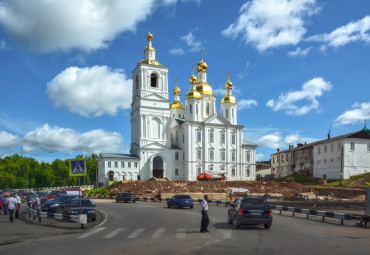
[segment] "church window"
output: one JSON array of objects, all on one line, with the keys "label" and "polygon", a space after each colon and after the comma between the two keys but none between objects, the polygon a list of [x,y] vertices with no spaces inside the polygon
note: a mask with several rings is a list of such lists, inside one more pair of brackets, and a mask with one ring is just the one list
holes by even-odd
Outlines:
[{"label": "church window", "polygon": [[232,107],[232,117],[234,117],[234,109]]},{"label": "church window", "polygon": [[135,81],[136,90],[138,90],[139,86],[138,81],[138,77],[136,74]]},{"label": "church window", "polygon": [[128,167],[131,168],[131,162],[128,162]]},{"label": "church window", "polygon": [[231,170],[231,173],[232,177],[235,177],[236,174],[234,166]]},{"label": "church window", "polygon": [[192,114],[192,105],[190,105],[190,114]]},{"label": "church window", "polygon": [[224,144],[225,142],[225,133],[223,130],[220,134],[221,138],[221,144]]},{"label": "church window", "polygon": [[201,166],[198,165],[197,168],[197,174],[198,176],[201,172]]},{"label": "church window", "polygon": [[231,140],[233,145],[235,145],[236,141],[236,137],[235,133],[232,133],[231,136]]},{"label": "church window", "polygon": [[233,162],[235,161],[236,157],[235,153],[236,155],[235,150],[232,150],[231,153],[231,158]]},{"label": "church window", "polygon": [[175,160],[178,161],[179,159],[179,153],[177,152],[175,152]]},{"label": "church window", "polygon": [[152,73],[151,76],[151,87],[156,88],[157,86],[157,82],[158,78],[156,74],[154,73]]},{"label": "church window", "polygon": [[136,169],[138,167],[138,163],[136,162],[134,164]]},{"label": "church window", "polygon": [[115,167],[118,168],[118,162],[115,162]]},{"label": "church window", "polygon": [[108,167],[111,167],[111,162],[108,162]]},{"label": "church window", "polygon": [[210,110],[209,102],[207,102],[206,107],[206,113],[209,114]]},{"label": "church window", "polygon": [[246,162],[250,162],[250,151],[246,151]]},{"label": "church window", "polygon": [[209,152],[209,160],[212,161],[214,160],[214,152],[212,148]]},{"label": "church window", "polygon": [[178,145],[178,139],[179,141],[178,136],[178,130],[176,130],[176,142]]},{"label": "church window", "polygon": [[225,150],[221,150],[221,161],[225,161]]},{"label": "church window", "polygon": [[121,162],[121,168],[122,168],[126,167],[124,166],[124,162]]},{"label": "church window", "polygon": [[197,142],[201,142],[201,131],[197,131]]},{"label": "church window", "polygon": [[214,141],[214,134],[213,130],[210,130],[209,133],[209,139],[210,143],[213,143]]},{"label": "church window", "polygon": [[196,104],[196,114],[198,114],[198,104]]},{"label": "church window", "polygon": [[175,169],[175,176],[178,176],[179,174],[179,170],[177,169]]},{"label": "church window", "polygon": [[228,118],[228,109],[226,109],[226,118]]},{"label": "church window", "polygon": [[209,171],[213,171],[213,165],[209,165],[208,169]]},{"label": "church window", "polygon": [[246,169],[246,176],[249,177],[250,177],[250,169],[248,166]]},{"label": "church window", "polygon": [[197,151],[197,160],[201,160],[201,151],[199,148]]}]

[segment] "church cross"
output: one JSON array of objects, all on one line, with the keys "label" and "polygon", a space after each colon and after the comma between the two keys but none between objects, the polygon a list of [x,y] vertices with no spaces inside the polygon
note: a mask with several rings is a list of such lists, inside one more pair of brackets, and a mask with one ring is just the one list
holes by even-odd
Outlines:
[{"label": "church cross", "polygon": [[203,60],[203,48],[201,48],[201,60]]},{"label": "church cross", "polygon": [[176,88],[177,86],[178,78],[176,78]]},{"label": "church cross", "polygon": [[228,71],[228,82],[229,80],[229,75],[230,71]]}]

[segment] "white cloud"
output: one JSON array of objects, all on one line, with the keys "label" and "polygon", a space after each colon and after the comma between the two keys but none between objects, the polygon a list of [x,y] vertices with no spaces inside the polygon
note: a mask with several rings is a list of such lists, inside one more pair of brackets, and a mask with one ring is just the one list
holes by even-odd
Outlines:
[{"label": "white cloud", "polygon": [[240,12],[241,14],[236,22],[232,24],[226,29],[222,31],[223,35],[235,38],[240,35],[246,44],[250,43],[256,47],[261,52],[271,48],[276,48],[287,45],[295,45],[301,41],[307,29],[304,26],[304,19],[309,16],[316,14],[320,10],[316,6],[315,0],[254,0],[246,3],[241,7]]},{"label": "white cloud", "polygon": [[309,41],[314,41],[326,43],[321,46],[321,50],[325,52],[328,47],[338,48],[352,42],[361,41],[368,43],[370,42],[370,16],[367,16],[362,19],[354,22],[350,22],[350,23],[344,26],[338,28],[328,34],[321,34],[312,36],[306,39]]},{"label": "white cloud", "polygon": [[2,50],[6,49],[6,45],[5,40],[0,40],[0,50]]},{"label": "white cloud", "polygon": [[181,40],[184,40],[189,47],[189,51],[192,52],[196,52],[201,50],[201,41],[195,39],[195,37],[192,32],[189,32],[188,34],[182,37],[181,36]]},{"label": "white cloud", "polygon": [[353,110],[346,111],[335,119],[336,124],[340,125],[344,125],[353,124],[363,121],[366,119],[369,120],[370,118],[370,102],[366,102],[368,103],[356,103],[352,106]]},{"label": "white cloud", "polygon": [[238,110],[245,109],[245,108],[248,109],[254,107],[258,105],[256,100],[247,100],[243,99],[237,102],[238,104]]},{"label": "white cloud", "polygon": [[127,78],[120,69],[112,70],[106,66],[94,66],[85,68],[71,67],[67,68],[50,81],[47,85],[47,93],[50,100],[54,102],[54,106],[64,108],[71,112],[80,114],[82,116],[100,116],[104,114],[115,116],[120,109],[130,109],[132,89],[132,80]]},{"label": "white cloud", "polygon": [[321,97],[325,91],[330,91],[332,87],[330,83],[324,80],[320,76],[304,83],[301,91],[292,91],[288,93],[279,96],[278,100],[272,99],[268,101],[266,105],[270,107],[275,111],[283,110],[286,114],[291,115],[305,115],[311,111],[319,108],[319,103],[316,97]]},{"label": "white cloud", "polygon": [[118,0],[104,1],[82,0],[51,0],[47,1],[41,0],[13,0],[0,3],[0,25],[9,36],[11,38],[27,50],[38,52],[47,52],[58,50],[80,49],[86,51],[90,51],[107,47],[110,41],[114,40],[118,34],[127,31],[134,31],[138,23],[146,19],[155,8],[154,4],[155,0],[128,0],[124,1]]},{"label": "white cloud", "polygon": [[268,157],[264,154],[260,153],[256,153],[255,158],[257,159],[255,160],[259,162],[267,159],[265,158]]},{"label": "white cloud", "polygon": [[257,145],[260,147],[265,147],[273,149],[279,148],[281,144],[282,139],[282,135],[280,132],[276,132],[274,133],[262,136],[259,140],[258,138]]},{"label": "white cloud", "polygon": [[185,51],[181,48],[178,48],[170,50],[170,54],[177,55],[179,56],[185,54]]},{"label": "white cloud", "polygon": [[20,138],[18,136],[8,133],[4,131],[0,131],[0,149],[3,148],[10,148],[19,144],[20,140]]},{"label": "white cloud", "polygon": [[308,54],[312,47],[307,48],[303,50],[299,47],[294,51],[290,51],[286,54],[290,57],[295,57],[300,56],[304,57]]},{"label": "white cloud", "polygon": [[47,123],[41,127],[27,133],[24,137],[22,143],[24,152],[28,153],[35,150],[41,150],[49,153],[64,152],[71,154],[74,152],[81,152],[85,154],[96,153],[104,151],[110,152],[120,151],[124,148],[123,137],[118,133],[114,132],[112,133],[101,130],[94,130],[80,134],[71,129],[58,127],[50,127]]}]

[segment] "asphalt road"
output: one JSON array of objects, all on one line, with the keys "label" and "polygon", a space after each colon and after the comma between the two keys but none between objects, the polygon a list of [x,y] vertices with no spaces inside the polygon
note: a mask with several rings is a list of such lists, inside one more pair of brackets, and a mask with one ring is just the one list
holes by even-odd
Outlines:
[{"label": "asphalt road", "polygon": [[[48,254],[147,254],[224,254],[316,254],[369,254],[370,229],[364,229],[346,225],[342,226],[338,222],[328,223],[322,223],[319,218],[307,220],[303,217],[295,217],[275,215],[271,229],[266,230],[261,226],[245,226],[237,230],[226,222],[227,208],[223,207],[210,206],[209,214],[211,222],[209,227],[210,233],[199,233],[201,216],[199,204],[192,209],[168,209],[165,203],[138,202],[134,203],[116,203],[111,200],[95,200],[97,207],[106,216],[97,226],[85,230],[75,229],[66,230],[56,235],[50,234],[37,237],[20,242],[0,246],[0,254]],[[59,232],[59,227],[54,230]]]}]

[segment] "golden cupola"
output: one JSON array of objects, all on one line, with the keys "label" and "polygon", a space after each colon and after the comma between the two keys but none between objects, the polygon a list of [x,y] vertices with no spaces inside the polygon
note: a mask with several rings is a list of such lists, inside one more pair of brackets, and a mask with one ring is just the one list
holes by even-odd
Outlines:
[{"label": "golden cupola", "polygon": [[190,98],[201,98],[201,96],[199,92],[197,91],[196,87],[196,83],[197,79],[194,74],[194,65],[193,68],[193,73],[191,77],[189,78],[190,84],[190,90],[187,94],[185,98],[185,99]]},{"label": "golden cupola", "polygon": [[149,31],[147,35],[146,34],[147,41],[147,45],[144,51],[144,60],[140,61],[142,62],[137,63],[138,65],[142,63],[145,64],[155,65],[159,65],[160,67],[160,63],[159,62],[155,60],[155,50],[152,46],[152,42],[153,36],[150,32],[150,28],[149,26]]},{"label": "golden cupola", "polygon": [[176,77],[176,88],[174,90],[174,100],[170,107],[170,109],[178,108],[183,109],[184,109],[183,105],[180,100],[179,97],[180,93],[180,89],[178,88],[177,83],[178,79]]},{"label": "golden cupola", "polygon": [[196,90],[201,94],[206,94],[213,95],[213,91],[211,86],[207,82],[207,69],[208,67],[206,63],[204,62],[203,57],[203,48],[201,51],[201,61],[197,64],[198,76],[198,82],[196,86]]},{"label": "golden cupola", "polygon": [[226,94],[224,98],[222,99],[221,104],[224,103],[236,103],[236,99],[235,98],[232,94],[231,92],[232,90],[232,83],[229,79],[229,71],[228,73],[228,80],[225,84],[226,90]]}]

